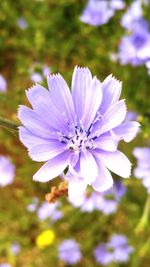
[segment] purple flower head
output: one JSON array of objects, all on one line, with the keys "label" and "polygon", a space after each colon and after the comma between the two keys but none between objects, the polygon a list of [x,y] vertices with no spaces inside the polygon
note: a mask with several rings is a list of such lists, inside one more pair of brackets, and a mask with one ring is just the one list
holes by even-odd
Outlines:
[{"label": "purple flower head", "polygon": [[71,93],[64,79],[60,74],[48,76],[48,90],[37,84],[25,92],[33,110],[22,105],[19,109],[18,116],[24,126],[19,126],[19,133],[20,139],[28,149],[30,157],[36,161],[42,162],[47,161],[34,176],[33,179],[40,182],[47,182],[59,175],[68,167],[70,172],[74,175],[69,180],[68,190],[70,195],[74,193],[80,195],[85,191],[87,185],[91,185],[95,190],[100,192],[109,189],[113,184],[113,180],[109,170],[125,178],[130,177],[131,168],[131,164],[124,154],[117,150],[119,140],[131,141],[135,136],[137,132],[139,124],[136,122],[124,122],[126,115],[126,106],[124,100],[119,100],[121,92],[121,83],[110,75],[101,83],[96,77],[93,78],[88,68],[83,68],[75,67],[72,80]]},{"label": "purple flower head", "polygon": [[85,195],[85,198],[83,203],[81,207],[81,211],[87,212],[91,212],[96,209],[97,209],[97,205],[95,205],[102,201],[102,198],[101,193],[99,193],[95,191],[96,192],[92,192],[92,193],[89,197]]},{"label": "purple flower head", "polygon": [[42,83],[43,79],[41,74],[37,72],[34,72],[32,73],[30,78],[32,82],[37,83]]},{"label": "purple flower head", "polygon": [[114,234],[111,238],[108,244],[108,247],[115,249],[121,246],[123,246],[127,244],[127,240],[126,236],[117,234]]},{"label": "purple flower head", "polygon": [[118,202],[114,199],[107,199],[104,197],[102,202],[101,203],[99,207],[99,210],[105,215],[109,215],[115,213],[117,210]]},{"label": "purple flower head", "polygon": [[4,187],[5,186],[13,183],[15,172],[15,167],[10,161],[7,157],[3,156],[0,156],[0,187]]},{"label": "purple flower head", "polygon": [[6,92],[7,88],[7,83],[5,79],[1,74],[0,77],[0,92]]},{"label": "purple flower head", "polygon": [[126,194],[127,188],[123,185],[124,184],[118,181],[115,182],[114,191],[114,195],[116,200],[119,201],[120,201],[120,199]]},{"label": "purple flower head", "polygon": [[81,254],[79,246],[77,242],[73,240],[69,239],[68,240],[64,240],[59,246],[58,249],[58,253],[59,259],[63,260],[64,261],[69,264],[75,264],[80,261],[81,257]]},{"label": "purple flower head", "polygon": [[143,184],[147,189],[149,194],[150,192],[150,148],[143,147],[143,148],[138,147],[134,149],[133,154],[136,158],[138,162],[138,166],[134,169],[134,174],[136,178],[142,178],[142,182]]},{"label": "purple flower head", "polygon": [[118,234],[114,235],[113,235],[110,240],[107,244],[107,248],[113,250],[113,261],[116,262],[127,262],[129,258],[130,253],[133,252],[133,247],[128,245],[127,243],[127,239],[126,237],[122,235],[116,235]]},{"label": "purple flower head", "polygon": [[28,206],[27,204],[27,209],[29,212],[33,212],[37,209],[38,203],[38,198],[34,197],[32,200],[32,201]]},{"label": "purple flower head", "polygon": [[120,43],[118,57],[121,64],[130,64],[134,66],[143,64],[150,59],[150,48],[149,50],[150,44],[150,33],[147,29],[147,27],[143,27],[143,25],[139,25],[139,23],[137,29],[134,30],[131,35],[123,37]]},{"label": "purple flower head", "polygon": [[110,264],[113,260],[113,256],[112,253],[107,250],[107,245],[105,243],[101,243],[94,251],[94,255],[96,262],[102,264],[102,265],[106,265]]},{"label": "purple flower head", "polygon": [[117,209],[118,203],[122,197],[126,192],[126,189],[121,182],[115,182],[114,187],[109,190],[105,192],[101,193],[94,191],[90,194],[86,194],[84,191],[82,195],[75,197],[75,194],[72,194],[69,200],[74,207],[80,207],[81,211],[87,212],[91,212],[94,210],[98,210],[102,212],[103,214],[108,215],[115,212]]},{"label": "purple flower head", "polygon": [[126,192],[126,188],[125,187],[122,183],[119,182],[115,182],[113,187],[105,192],[103,194],[103,201],[101,201],[97,207],[103,214],[108,215],[113,213],[116,212],[118,206],[118,202],[119,202]]},{"label": "purple flower head", "polygon": [[141,19],[143,14],[142,5],[142,1],[140,0],[134,0],[131,5],[128,9],[126,13],[123,16],[121,21],[121,25],[125,28],[129,30],[130,30],[134,29],[135,25],[136,22]]},{"label": "purple flower head", "polygon": [[31,81],[33,81],[35,83],[42,83],[45,76],[46,78],[51,74],[51,70],[50,68],[47,64],[41,65],[40,63],[36,62],[35,62],[31,68],[29,70],[30,77]]},{"label": "purple flower head", "polygon": [[44,65],[42,69],[43,76],[47,78],[47,76],[49,76],[51,74],[51,70],[49,66],[45,65]]},{"label": "purple flower head", "polygon": [[56,221],[60,219],[63,215],[61,211],[58,210],[58,207],[61,205],[57,202],[53,203],[48,204],[50,203],[44,202],[40,207],[37,212],[38,217],[41,221],[47,219],[47,218],[51,218],[52,221]]},{"label": "purple flower head", "polygon": [[19,244],[18,243],[14,243],[13,245],[12,243],[11,250],[12,251],[14,255],[16,255],[20,252],[21,248]]},{"label": "purple flower head", "polygon": [[121,10],[125,8],[125,1],[123,0],[111,0],[110,3],[110,7],[115,10]]},{"label": "purple flower head", "polygon": [[83,193],[81,196],[75,198],[71,196],[71,198],[69,198],[69,200],[74,207],[80,207],[81,211],[87,212],[91,212],[96,209],[99,209],[100,204],[103,200],[103,198],[102,193],[101,193],[94,191],[92,193],[88,195],[84,192]]},{"label": "purple flower head", "polygon": [[22,30],[26,29],[28,26],[27,21],[23,18],[19,18],[17,21],[17,23],[18,27]]},{"label": "purple flower head", "polygon": [[124,4],[122,0],[112,0],[108,1],[102,0],[89,0],[86,7],[83,12],[83,13],[80,18],[83,22],[91,25],[96,26],[102,25],[108,22],[111,17],[115,14],[115,10],[119,10],[123,8],[124,8]]},{"label": "purple flower head", "polygon": [[105,265],[109,264],[113,262],[127,262],[129,259],[130,254],[133,252],[133,247],[128,245],[127,240],[127,238],[123,235],[119,235],[115,234],[117,235],[113,235],[108,243],[101,243],[94,251],[94,255],[97,262],[101,264]]}]

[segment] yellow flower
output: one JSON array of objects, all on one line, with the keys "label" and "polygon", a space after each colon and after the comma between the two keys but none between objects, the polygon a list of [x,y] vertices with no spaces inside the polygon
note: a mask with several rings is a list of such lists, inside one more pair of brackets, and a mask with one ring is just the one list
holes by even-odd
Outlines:
[{"label": "yellow flower", "polygon": [[40,234],[38,235],[36,239],[36,243],[37,247],[42,248],[44,248],[52,244],[54,240],[55,236],[54,232],[51,230],[46,230],[44,231]]}]

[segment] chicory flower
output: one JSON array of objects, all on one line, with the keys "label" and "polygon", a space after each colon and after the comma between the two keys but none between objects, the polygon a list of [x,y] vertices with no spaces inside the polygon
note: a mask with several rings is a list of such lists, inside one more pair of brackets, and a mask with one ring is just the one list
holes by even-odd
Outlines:
[{"label": "chicory flower", "polygon": [[63,78],[60,74],[48,76],[48,90],[42,86],[37,84],[25,92],[33,110],[24,106],[19,107],[18,116],[24,126],[19,126],[19,133],[20,139],[28,149],[29,155],[33,160],[41,162],[47,161],[33,177],[34,181],[47,182],[59,175],[68,167],[70,172],[77,177],[69,180],[69,194],[71,195],[73,191],[79,193],[84,191],[87,185],[91,185],[97,191],[104,191],[113,186],[113,180],[109,170],[125,178],[130,177],[131,167],[131,163],[124,154],[117,149],[119,140],[123,140],[127,142],[131,141],[137,133],[139,124],[133,121],[128,122],[124,122],[126,115],[126,106],[124,100],[119,100],[121,92],[122,86],[120,82],[110,75],[101,83],[96,77],[92,77],[90,70],[86,68],[75,67],[72,80],[71,93],[68,86]]},{"label": "chicory flower", "polygon": [[145,187],[148,191],[149,194],[150,192],[150,148],[146,147],[137,147],[133,150],[133,154],[136,158],[138,162],[138,164],[136,168],[134,169],[134,173],[135,177],[143,179],[142,180],[142,182]]},{"label": "chicory flower", "polygon": [[112,0],[108,1],[102,0],[89,0],[80,18],[82,22],[95,26],[103,25],[103,24],[107,23],[112,16],[114,16],[116,10],[121,10],[125,5],[123,1],[121,0]]},{"label": "chicory flower", "polygon": [[15,167],[8,158],[4,156],[0,156],[0,187],[3,187],[13,183],[15,172]]},{"label": "chicory flower", "polygon": [[69,264],[74,264],[80,261],[81,257],[81,255],[80,248],[78,244],[75,240],[69,239],[64,240],[59,246],[58,249],[58,254],[59,258]]}]

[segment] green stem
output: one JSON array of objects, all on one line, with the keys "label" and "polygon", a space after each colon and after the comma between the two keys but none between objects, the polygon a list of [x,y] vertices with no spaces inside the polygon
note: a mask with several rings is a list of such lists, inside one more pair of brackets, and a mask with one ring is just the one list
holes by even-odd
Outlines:
[{"label": "green stem", "polygon": [[11,121],[4,118],[0,116],[0,126],[5,128],[10,131],[14,133],[17,133],[18,131],[18,125],[17,125]]},{"label": "green stem", "polygon": [[149,194],[146,201],[143,214],[138,225],[137,226],[135,231],[137,232],[135,233],[138,233],[144,230],[144,229],[148,222],[148,220],[150,209],[150,194]]}]

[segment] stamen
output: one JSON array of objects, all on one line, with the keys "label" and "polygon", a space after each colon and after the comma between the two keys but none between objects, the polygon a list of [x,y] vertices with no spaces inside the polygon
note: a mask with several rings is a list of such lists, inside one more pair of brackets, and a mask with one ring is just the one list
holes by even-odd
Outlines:
[{"label": "stamen", "polygon": [[66,142],[62,140],[60,140],[60,142],[66,144]]},{"label": "stamen", "polygon": [[89,136],[92,130],[93,124],[92,122],[88,130],[89,131],[85,131],[81,122],[78,124],[70,126],[70,133],[68,133],[68,135],[61,133],[59,135],[61,143],[65,143],[67,144],[69,149],[71,150],[78,151],[81,149],[92,149],[94,146],[94,141],[97,137],[96,135],[93,139],[89,139]]}]

